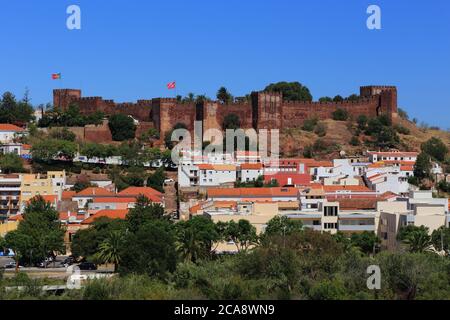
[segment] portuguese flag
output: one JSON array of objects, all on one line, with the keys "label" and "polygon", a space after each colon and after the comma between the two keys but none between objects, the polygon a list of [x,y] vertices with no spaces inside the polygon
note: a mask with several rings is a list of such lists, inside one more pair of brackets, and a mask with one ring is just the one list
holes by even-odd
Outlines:
[{"label": "portuguese flag", "polygon": [[61,73],[53,73],[52,76],[52,80],[56,80],[61,79]]}]

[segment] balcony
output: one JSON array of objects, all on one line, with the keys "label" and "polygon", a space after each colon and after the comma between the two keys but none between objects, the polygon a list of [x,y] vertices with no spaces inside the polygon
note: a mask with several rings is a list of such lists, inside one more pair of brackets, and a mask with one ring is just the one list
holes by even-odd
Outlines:
[{"label": "balcony", "polygon": [[373,225],[347,225],[339,224],[338,229],[340,231],[375,231],[375,226]]}]

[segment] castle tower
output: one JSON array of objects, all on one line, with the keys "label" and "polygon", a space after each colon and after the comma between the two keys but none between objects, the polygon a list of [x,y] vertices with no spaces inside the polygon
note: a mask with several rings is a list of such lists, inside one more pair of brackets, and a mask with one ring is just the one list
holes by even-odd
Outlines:
[{"label": "castle tower", "polygon": [[377,110],[377,115],[387,115],[391,120],[395,120],[398,114],[397,97],[397,88],[394,86],[364,86],[360,88],[360,96],[365,97],[379,96],[379,104]]},{"label": "castle tower", "polygon": [[81,98],[81,90],[77,89],[56,89],[54,90],[53,91],[53,103],[54,107],[59,109],[62,110],[67,110],[67,109],[71,102],[72,102]]},{"label": "castle tower", "polygon": [[252,92],[252,103],[253,125],[254,129],[258,130],[261,129],[281,129],[282,121],[282,94],[280,93],[256,92]]}]

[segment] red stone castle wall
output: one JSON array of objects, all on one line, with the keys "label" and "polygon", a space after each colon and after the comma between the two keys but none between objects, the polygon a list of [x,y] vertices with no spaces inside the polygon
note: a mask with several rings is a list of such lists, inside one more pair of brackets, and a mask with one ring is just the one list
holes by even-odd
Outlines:
[{"label": "red stone castle wall", "polygon": [[171,98],[161,98],[150,100],[140,100],[136,103],[125,103],[117,104],[112,100],[105,100],[100,97],[81,97],[81,90],[69,89],[62,89],[54,90],[54,106],[65,110],[72,103],[77,104],[83,114],[88,114],[100,111],[110,115],[119,113],[129,115],[142,122],[153,122],[154,127],[159,130],[162,137],[178,123],[183,123],[193,133],[195,120],[203,121],[203,131],[213,128],[221,130],[225,117],[230,114],[235,114],[240,118],[242,128],[247,129],[251,128],[260,129],[280,129],[301,126],[304,120],[315,117],[321,120],[332,118],[332,113],[338,109],[345,109],[353,119],[363,114],[369,117],[385,114],[394,120],[397,115],[397,88],[390,86],[366,86],[360,88],[361,99],[354,101],[349,101],[324,103],[316,102],[294,102],[284,101],[281,93],[254,92],[251,96],[251,101],[231,104],[223,104],[212,101],[198,104],[194,103],[183,103]]}]

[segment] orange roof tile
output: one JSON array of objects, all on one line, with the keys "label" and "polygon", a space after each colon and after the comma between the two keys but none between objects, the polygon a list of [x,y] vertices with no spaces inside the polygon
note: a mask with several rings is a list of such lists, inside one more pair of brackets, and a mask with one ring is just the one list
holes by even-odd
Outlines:
[{"label": "orange roof tile", "polygon": [[235,165],[219,164],[199,164],[198,166],[199,170],[205,170],[224,171],[236,171],[236,167]]},{"label": "orange roof tile", "polygon": [[403,171],[414,171],[414,166],[406,165],[404,165],[400,167],[400,170]]},{"label": "orange roof tile", "polygon": [[264,166],[260,163],[244,163],[240,165],[240,166],[242,170],[261,170],[263,167]]},{"label": "orange roof tile", "polygon": [[74,196],[77,197],[81,197],[100,196],[113,196],[114,194],[106,189],[98,187],[90,187],[81,191]]},{"label": "orange roof tile", "polygon": [[373,192],[373,191],[365,186],[359,186],[339,185],[334,185],[330,186],[323,186],[324,191],[327,192],[344,191],[344,190],[356,192]]},{"label": "orange roof tile", "polygon": [[128,209],[123,209],[125,210],[101,210],[92,216],[84,220],[82,223],[84,225],[93,223],[96,219],[104,217],[112,219],[120,219],[124,220],[126,217],[128,213]]},{"label": "orange roof tile", "polygon": [[160,192],[150,187],[130,187],[118,193],[117,197],[124,197],[129,198],[133,197],[136,198],[141,195],[145,196],[146,197],[153,202],[162,202],[162,198],[163,194]]},{"label": "orange roof tile", "polygon": [[62,200],[71,200],[73,196],[77,195],[76,194],[76,191],[63,191],[62,194]]},{"label": "orange roof tile", "polygon": [[5,131],[18,132],[22,132],[25,130],[15,125],[11,124],[0,124],[0,131]]}]

